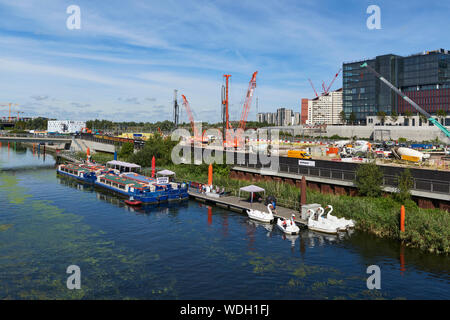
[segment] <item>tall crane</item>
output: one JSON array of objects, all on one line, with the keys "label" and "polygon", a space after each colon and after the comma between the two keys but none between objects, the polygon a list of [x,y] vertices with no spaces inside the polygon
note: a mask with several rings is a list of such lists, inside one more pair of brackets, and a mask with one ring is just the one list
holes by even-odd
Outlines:
[{"label": "tall crane", "polygon": [[309,83],[310,81],[311,86],[313,89],[316,96],[317,98],[318,96],[317,91],[316,90],[311,80],[312,79],[308,79]]},{"label": "tall crane", "polygon": [[178,128],[179,122],[179,115],[180,117],[179,106],[177,100],[177,91],[175,88],[174,93],[174,108],[173,112],[174,126],[176,128]]},{"label": "tall crane", "polygon": [[223,130],[223,139],[225,142],[226,138],[226,133],[230,128],[231,130],[231,125],[229,121],[229,78],[232,76],[228,74],[222,75],[225,79],[225,86],[222,86],[222,110]]},{"label": "tall crane", "polygon": [[[330,84],[326,89],[324,85],[324,94],[328,94],[334,82],[338,76],[342,69],[341,67],[338,72],[335,75],[332,80]],[[323,85],[325,84],[323,81]]]},{"label": "tall crane", "polygon": [[258,72],[259,71],[255,71],[252,76],[251,81],[250,79],[249,86],[247,92],[245,101],[243,107],[240,120],[238,129],[242,129],[244,132],[246,124],[251,105],[254,90],[256,87],[256,76]]},{"label": "tall crane", "polygon": [[359,67],[368,69],[371,72],[380,80],[384,83],[395,92],[411,105],[420,113],[425,116],[428,120],[429,121],[439,128],[449,139],[450,137],[450,132],[436,119],[432,117],[429,113],[424,110],[416,103],[407,96],[400,90],[393,85],[372,68],[366,63],[364,63]]},{"label": "tall crane", "polygon": [[21,120],[20,119],[19,114],[21,114],[26,113],[21,111],[16,111],[17,113],[17,121]]},{"label": "tall crane", "polygon": [[191,125],[194,137],[194,140],[200,141],[202,140],[194,121],[194,119],[189,103],[185,95],[182,95],[183,102],[183,106],[184,106],[187,112]]},{"label": "tall crane", "polygon": [[19,105],[14,103],[8,102],[6,103],[4,103],[0,105],[1,106],[9,106],[9,112],[8,121],[11,121],[11,106],[17,106]]}]

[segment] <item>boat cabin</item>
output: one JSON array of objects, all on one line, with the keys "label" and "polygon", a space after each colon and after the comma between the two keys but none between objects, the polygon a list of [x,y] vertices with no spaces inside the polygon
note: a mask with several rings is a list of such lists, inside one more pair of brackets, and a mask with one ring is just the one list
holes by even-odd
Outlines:
[{"label": "boat cabin", "polygon": [[119,170],[122,174],[122,172],[130,172],[139,173],[141,170],[141,166],[137,165],[137,164],[120,161],[116,160],[113,160],[106,163],[108,168]]}]

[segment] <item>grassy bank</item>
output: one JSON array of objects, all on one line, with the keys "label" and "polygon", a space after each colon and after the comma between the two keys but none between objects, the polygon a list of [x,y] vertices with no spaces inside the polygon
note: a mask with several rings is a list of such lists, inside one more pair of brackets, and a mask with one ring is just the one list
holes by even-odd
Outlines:
[{"label": "grassy bank", "polygon": [[[446,254],[450,253],[450,213],[437,209],[421,209],[412,201],[406,201],[405,206],[406,210],[405,233],[399,233],[399,216],[401,204],[390,197],[356,197],[325,194],[311,190],[307,190],[307,203],[319,203],[323,206],[330,204],[334,209],[333,214],[339,217],[351,218],[357,222],[357,229],[383,237],[400,240],[406,245],[435,253]],[[299,188],[284,183],[270,182],[253,182],[253,184],[263,187],[268,195],[273,195],[277,197],[278,205],[298,210],[300,193]],[[207,183],[207,166],[181,165],[167,165],[164,167],[176,172],[178,178],[193,181]],[[224,168],[218,167],[214,174],[213,184],[225,187],[229,191],[236,193],[240,187],[250,184],[249,182],[235,179],[231,179]],[[218,170],[222,170],[219,175]]]}]

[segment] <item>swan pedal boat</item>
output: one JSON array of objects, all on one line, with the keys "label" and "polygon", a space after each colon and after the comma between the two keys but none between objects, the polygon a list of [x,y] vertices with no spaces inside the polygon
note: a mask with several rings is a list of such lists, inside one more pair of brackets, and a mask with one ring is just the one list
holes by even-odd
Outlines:
[{"label": "swan pedal boat", "polygon": [[314,214],[313,210],[309,209],[310,216],[308,220],[308,228],[314,231],[315,231],[332,234],[337,234],[338,232],[338,228],[341,226],[336,223],[332,221],[322,218],[322,216],[325,210],[321,207],[317,210],[319,210],[319,214],[317,220],[314,219],[315,214]]},{"label": "swan pedal boat", "polygon": [[326,219],[335,223],[340,227],[337,228],[341,231],[344,231],[348,229],[349,228],[353,228],[355,225],[353,220],[349,219],[341,218],[331,215],[332,210],[333,212],[333,207],[330,205],[329,205],[324,209],[329,209],[331,210],[327,212]]},{"label": "swan pedal boat", "polygon": [[300,229],[296,224],[294,219],[295,215],[293,215],[292,214],[291,219],[278,218],[277,223],[278,228],[283,232],[287,234],[294,235],[299,234]]},{"label": "swan pedal boat", "polygon": [[267,207],[268,211],[268,213],[253,209],[251,209],[247,210],[247,213],[250,219],[256,220],[262,222],[269,223],[273,222],[274,218],[273,214],[270,207],[271,205],[270,203]]}]

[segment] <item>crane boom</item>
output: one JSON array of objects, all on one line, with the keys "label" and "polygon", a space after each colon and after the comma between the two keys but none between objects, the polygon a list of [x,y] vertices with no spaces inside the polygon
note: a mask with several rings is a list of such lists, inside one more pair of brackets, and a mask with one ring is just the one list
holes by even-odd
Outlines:
[{"label": "crane boom", "polygon": [[183,105],[186,109],[189,119],[191,123],[192,130],[194,135],[194,139],[196,140],[200,139],[199,136],[197,128],[195,125],[193,114],[192,114],[189,103],[185,95],[182,95],[183,103]]},{"label": "crane boom", "polygon": [[325,93],[328,93],[332,86],[334,82],[338,76],[342,69],[340,68],[339,70],[335,75],[333,79],[328,87],[325,91],[327,92]]},{"label": "crane boom", "polygon": [[359,67],[366,68],[371,72],[379,79],[400,96],[411,105],[420,113],[425,116],[428,120],[429,121],[439,128],[449,139],[450,137],[450,133],[439,121],[432,117],[429,113],[424,110],[416,103],[407,96],[400,90],[393,85],[372,68],[366,63],[364,63]]},{"label": "crane boom", "polygon": [[310,81],[311,86],[313,89],[316,96],[317,98],[318,96],[317,91],[316,90],[311,80],[312,79],[308,79],[309,83]]},{"label": "crane boom", "polygon": [[243,107],[239,124],[239,129],[245,130],[245,127],[248,115],[251,105],[254,90],[256,87],[256,76],[258,72],[259,71],[255,71],[252,76],[251,80],[250,80],[245,101]]}]

